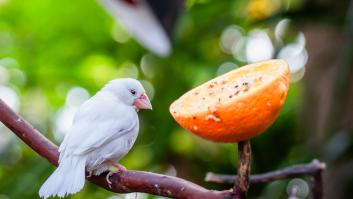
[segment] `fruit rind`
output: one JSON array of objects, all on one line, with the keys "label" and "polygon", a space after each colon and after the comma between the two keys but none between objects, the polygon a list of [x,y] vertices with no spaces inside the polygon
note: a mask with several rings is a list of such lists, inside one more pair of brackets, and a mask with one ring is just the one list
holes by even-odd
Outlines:
[{"label": "fruit rind", "polygon": [[[270,60],[264,62],[248,65],[230,72],[207,82],[183,95],[170,106],[170,112],[179,124],[193,133],[206,139],[218,142],[237,142],[249,139],[259,134],[267,129],[276,119],[284,103],[287,93],[290,79],[288,64],[282,60]],[[189,100],[193,100],[192,94],[197,91],[204,92],[204,88],[212,82],[221,80],[232,75],[232,73],[240,73],[252,68],[263,67],[273,67],[277,70],[271,71],[264,70],[274,77],[267,82],[258,85],[255,89],[249,89],[249,92],[243,94],[230,99],[221,103],[215,102],[215,97],[211,98],[212,103],[208,104],[207,100],[197,103],[203,103],[204,106],[196,110],[192,107],[184,107],[183,101]],[[189,102],[185,104],[191,104]]]}]

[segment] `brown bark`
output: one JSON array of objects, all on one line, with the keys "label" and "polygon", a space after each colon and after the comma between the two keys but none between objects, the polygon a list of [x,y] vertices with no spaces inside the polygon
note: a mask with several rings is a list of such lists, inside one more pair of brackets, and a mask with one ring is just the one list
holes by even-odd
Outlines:
[{"label": "brown bark", "polygon": [[[311,186],[312,194],[314,199],[319,199],[323,198],[323,190],[322,173],[326,168],[326,164],[318,161],[316,159],[311,162],[307,164],[294,165],[292,166],[275,171],[262,174],[258,174],[250,176],[250,183],[255,184],[271,182],[277,180],[285,179],[303,176],[309,175],[311,180]],[[229,184],[233,184],[234,181],[238,181],[239,177],[236,175],[228,175],[211,173],[207,173],[205,180],[209,182],[224,183]]]},{"label": "brown bark", "polygon": [[236,194],[240,196],[240,198],[246,198],[250,183],[249,178],[250,174],[251,158],[251,145],[250,140],[245,140],[247,141],[242,141],[238,143],[238,176],[239,176],[235,181],[234,190]]}]

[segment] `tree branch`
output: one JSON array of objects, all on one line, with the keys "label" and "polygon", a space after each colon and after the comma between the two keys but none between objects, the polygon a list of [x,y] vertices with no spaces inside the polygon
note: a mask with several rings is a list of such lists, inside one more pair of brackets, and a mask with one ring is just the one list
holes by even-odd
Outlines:
[{"label": "tree branch", "polygon": [[[256,184],[261,183],[265,183],[273,181],[278,180],[296,177],[306,175],[310,176],[312,186],[311,186],[313,198],[316,199],[321,199],[323,196],[323,190],[322,173],[326,168],[326,164],[314,159],[311,163],[305,164],[296,165],[284,168],[276,171],[260,174],[250,176],[250,183]],[[238,175],[231,175],[217,174],[210,172],[205,176],[205,181],[210,182],[220,183],[233,184],[233,182],[238,180]]]},{"label": "tree branch", "polygon": [[234,191],[241,199],[245,199],[249,188],[250,183],[249,180],[250,173],[251,157],[251,145],[250,140],[245,140],[247,141],[240,141],[238,144],[238,175],[239,177],[235,179],[234,190]]},{"label": "tree branch", "polygon": [[[188,181],[175,177],[140,171],[124,171],[109,178],[112,180],[112,188],[109,187],[105,179],[106,172],[99,176],[93,176],[86,179],[109,191],[118,193],[141,192],[149,193],[151,194],[176,198],[182,198],[195,199],[199,198],[212,199],[217,199],[230,198],[234,197],[234,194],[228,191],[216,191],[208,190],[200,186]],[[0,99],[0,121],[11,130],[31,148],[51,163],[56,166],[58,165],[58,159],[59,155],[57,146],[41,134],[22,118],[13,111]]]},{"label": "tree branch", "polygon": [[[314,159],[313,161],[307,164],[301,164],[295,165],[288,167],[275,171],[259,174],[251,175],[250,178],[250,183],[254,184],[265,183],[277,180],[285,179],[290,178],[297,177],[305,175],[313,176],[319,172],[321,173],[326,167],[326,164]],[[233,175],[217,174],[210,172],[208,172],[205,177],[205,181],[210,182],[229,184],[233,184],[236,179],[237,181],[238,177],[237,175]]]},{"label": "tree branch", "polygon": [[311,183],[311,187],[313,199],[322,199],[323,197],[323,186],[322,173],[323,169],[319,169],[311,175],[310,179]]}]

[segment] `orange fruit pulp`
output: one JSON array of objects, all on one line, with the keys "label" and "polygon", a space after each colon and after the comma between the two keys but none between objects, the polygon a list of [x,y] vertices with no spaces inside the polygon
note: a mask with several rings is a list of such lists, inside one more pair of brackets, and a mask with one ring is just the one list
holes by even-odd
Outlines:
[{"label": "orange fruit pulp", "polygon": [[268,128],[276,119],[285,101],[288,90],[290,77],[288,65],[284,60],[269,60],[244,66],[217,77],[191,90],[172,103],[170,107],[170,112],[177,122],[184,128],[199,136],[212,141],[221,142],[237,142],[247,140],[259,134]]}]

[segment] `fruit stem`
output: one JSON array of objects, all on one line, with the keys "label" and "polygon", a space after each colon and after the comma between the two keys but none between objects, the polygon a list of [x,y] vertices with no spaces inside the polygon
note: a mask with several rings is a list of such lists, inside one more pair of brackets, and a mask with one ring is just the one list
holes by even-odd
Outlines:
[{"label": "fruit stem", "polygon": [[248,191],[250,182],[249,179],[250,172],[251,158],[251,145],[250,140],[245,140],[247,141],[240,141],[238,144],[238,176],[239,176],[236,181],[234,187],[234,192],[238,195],[240,199],[245,199]]}]

